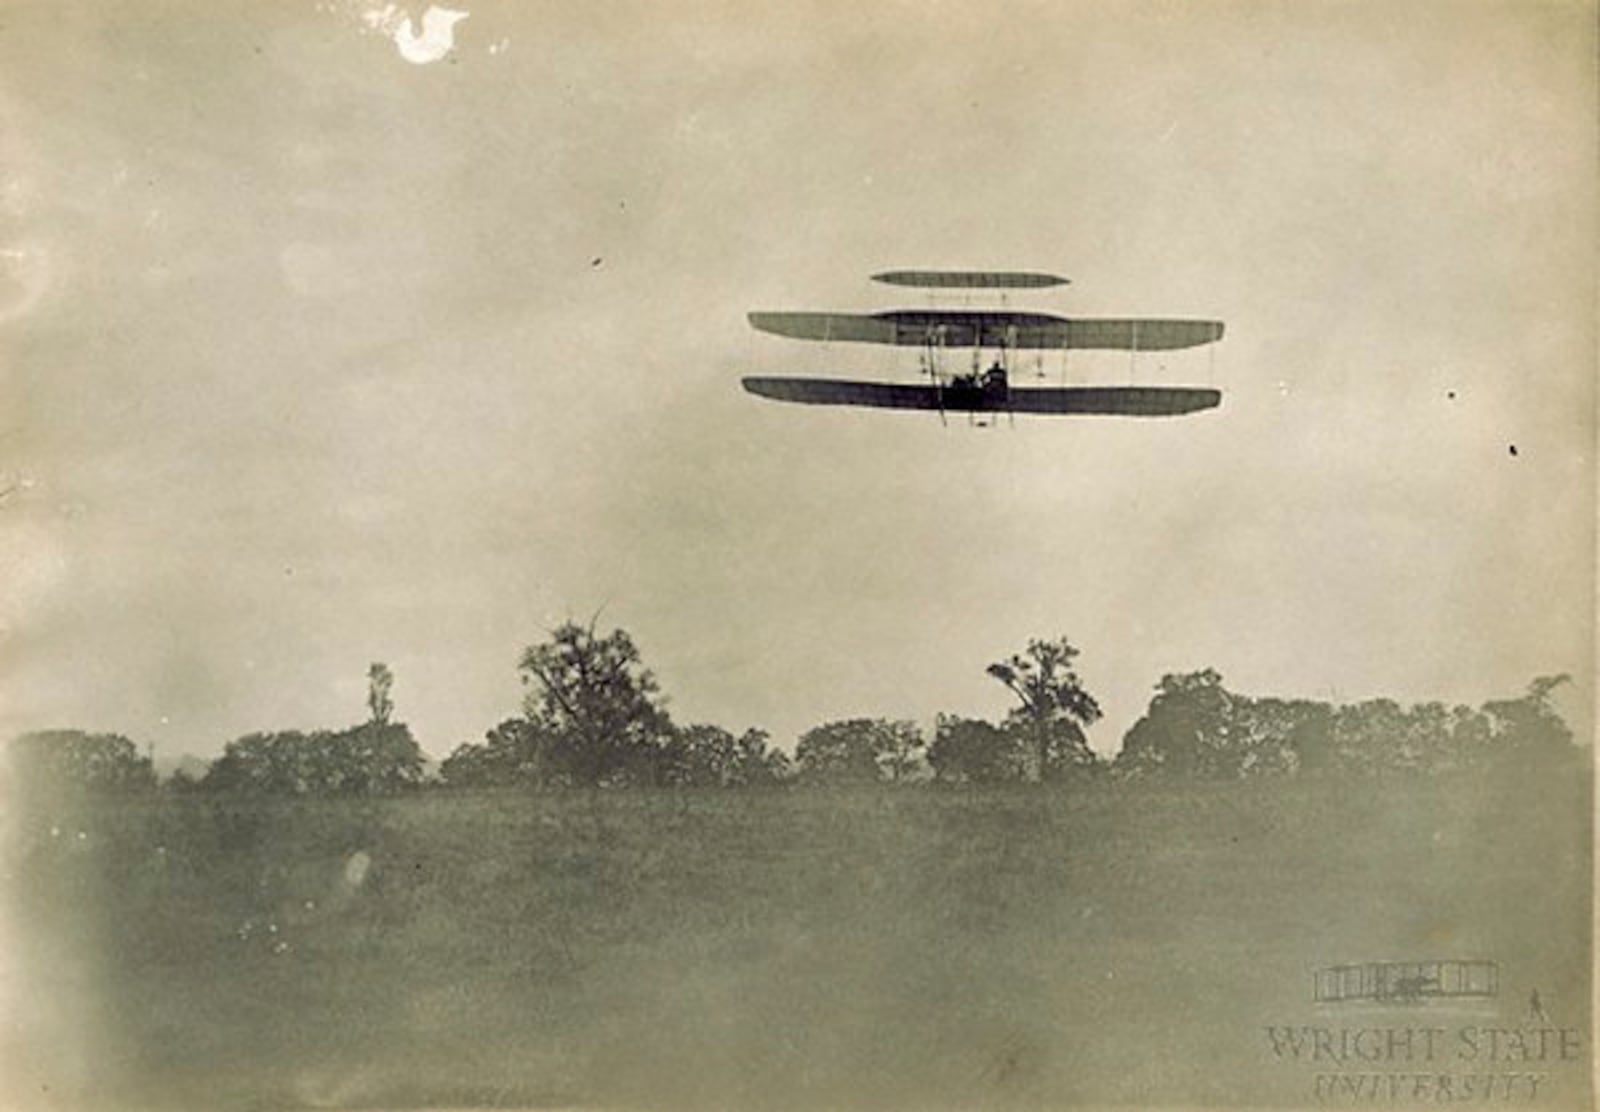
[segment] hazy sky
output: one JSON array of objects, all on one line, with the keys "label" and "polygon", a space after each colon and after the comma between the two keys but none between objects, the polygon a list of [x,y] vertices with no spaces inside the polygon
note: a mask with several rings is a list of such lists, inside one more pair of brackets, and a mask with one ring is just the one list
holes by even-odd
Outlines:
[{"label": "hazy sky", "polygon": [[[421,65],[400,9],[366,1],[7,3],[0,25],[0,476],[0,734],[60,724],[119,730],[166,753],[210,754],[251,729],[345,725],[362,717],[368,663],[393,667],[397,710],[436,756],[518,710],[518,651],[570,616],[632,631],[681,720],[770,728],[780,743],[830,717],[1002,713],[1006,698],[982,669],[1034,636],[1069,635],[1108,714],[1093,743],[1113,750],[1163,672],[1214,667],[1240,692],[1483,702],[1549,671],[1592,672],[1596,15],[1592,4],[520,3],[458,0],[452,53]],[[1229,326],[1217,352],[1140,358],[1137,380],[1221,386],[1221,409],[1170,421],[1034,420],[982,431],[913,414],[786,407],[741,393],[741,374],[894,376],[907,362],[889,349],[807,345],[752,333],[748,309],[906,308],[918,295],[868,283],[874,270],[944,266],[1055,270],[1074,285],[1026,306],[1086,315],[1213,316]],[[1127,358],[1073,356],[1068,380],[1127,382]]]}]

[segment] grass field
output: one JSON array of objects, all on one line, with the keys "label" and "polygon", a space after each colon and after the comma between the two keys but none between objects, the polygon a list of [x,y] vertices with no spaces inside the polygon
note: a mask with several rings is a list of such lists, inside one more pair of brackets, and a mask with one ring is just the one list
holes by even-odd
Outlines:
[{"label": "grass field", "polygon": [[[1473,1022],[1517,1024],[1535,986],[1552,1024],[1589,1028],[1589,783],[1571,772],[1494,778],[1101,786],[1073,789],[807,791],[426,796],[376,803],[179,798],[78,807],[37,802],[8,815],[6,1091],[20,1107],[247,1107],[1030,1108],[1141,1105],[1310,1105],[1310,1070],[1271,1059],[1264,1025],[1358,1022],[1311,1003],[1311,971],[1342,960],[1487,957],[1501,963],[1499,1014]],[[1551,1066],[1541,1106],[1587,1106],[1584,1063]],[[1433,1004],[1415,1007],[1415,1022],[1452,1023]]]}]

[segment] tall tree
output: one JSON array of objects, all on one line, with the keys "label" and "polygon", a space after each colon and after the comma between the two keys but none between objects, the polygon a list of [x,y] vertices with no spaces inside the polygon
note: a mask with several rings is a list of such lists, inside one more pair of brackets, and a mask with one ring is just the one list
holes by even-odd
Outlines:
[{"label": "tall tree", "polygon": [[370,665],[368,673],[368,704],[371,723],[378,726],[385,726],[389,723],[393,710],[391,693],[394,681],[393,673],[385,663],[375,662]]},{"label": "tall tree", "polygon": [[1072,663],[1081,653],[1064,637],[1051,641],[1031,639],[1024,652],[988,666],[987,673],[1005,685],[1020,703],[1008,716],[1008,724],[1022,732],[1032,745],[1030,778],[1040,780],[1056,779],[1075,769],[1093,768],[1099,761],[1088,745],[1084,730],[1102,717],[1098,702],[1086,690]]},{"label": "tall tree", "polygon": [[550,737],[550,761],[576,785],[593,787],[608,783],[645,783],[656,779],[660,752],[673,729],[653,675],[642,666],[641,654],[628,634],[620,628],[601,638],[591,628],[568,622],[553,632],[548,640],[525,650],[518,665],[527,693],[523,704],[528,720]]}]

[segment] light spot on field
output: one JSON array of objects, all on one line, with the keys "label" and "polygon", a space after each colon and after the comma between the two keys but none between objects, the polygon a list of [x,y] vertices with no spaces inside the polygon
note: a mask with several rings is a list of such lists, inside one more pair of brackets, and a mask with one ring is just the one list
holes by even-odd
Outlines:
[{"label": "light spot on field", "polygon": [[314,1108],[343,1108],[353,1106],[370,1105],[375,1086],[371,1071],[361,1066],[335,1066],[326,1069],[302,1072],[293,1084],[294,1095],[305,1105]]},{"label": "light spot on field", "polygon": [[359,888],[364,882],[371,867],[371,857],[364,851],[358,850],[349,856],[345,864],[343,872],[343,878],[346,885],[351,888]]}]

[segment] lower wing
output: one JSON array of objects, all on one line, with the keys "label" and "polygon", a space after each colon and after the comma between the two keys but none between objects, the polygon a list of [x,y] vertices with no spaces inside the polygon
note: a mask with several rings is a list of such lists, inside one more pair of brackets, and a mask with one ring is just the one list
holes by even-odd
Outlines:
[{"label": "lower wing", "polygon": [[953,348],[987,347],[1038,350],[1090,349],[1144,351],[1184,349],[1220,341],[1226,328],[1221,321],[1165,319],[1072,319],[1036,313],[936,309],[928,310],[897,310],[871,315],[824,312],[753,312],[747,317],[756,330],[803,340],[920,346],[934,342]]},{"label": "lower wing", "polygon": [[748,377],[742,380],[747,392],[775,400],[814,405],[836,405],[896,409],[997,412],[1049,415],[1103,415],[1149,417],[1183,415],[1219,406],[1221,391],[1212,388],[1115,386],[1103,387],[1014,388],[1003,394],[991,394],[979,390],[828,379]]}]

